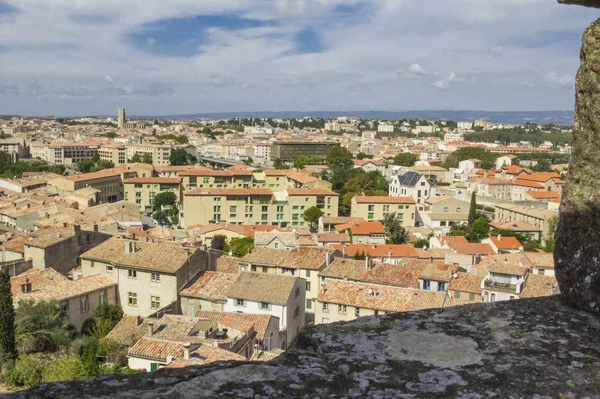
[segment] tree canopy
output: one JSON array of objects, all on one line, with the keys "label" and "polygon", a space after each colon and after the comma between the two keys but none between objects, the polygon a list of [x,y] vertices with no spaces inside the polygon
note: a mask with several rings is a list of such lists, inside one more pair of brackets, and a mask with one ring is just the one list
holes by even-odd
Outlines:
[{"label": "tree canopy", "polygon": [[402,152],[404,153],[399,153],[394,159],[394,165],[396,165],[408,167],[412,167],[418,160],[418,156],[414,154],[406,152]]},{"label": "tree canopy", "polygon": [[406,244],[408,241],[408,232],[402,225],[398,215],[394,212],[384,215],[383,225],[385,229],[386,235],[386,242],[390,244]]},{"label": "tree canopy", "polygon": [[460,161],[471,159],[478,159],[482,161],[481,165],[483,169],[495,169],[495,160],[501,155],[492,153],[482,148],[476,147],[465,147],[459,149],[453,153],[448,156],[444,164],[444,168],[448,169],[451,168],[457,168]]},{"label": "tree canopy", "polygon": [[238,257],[242,257],[248,254],[248,251],[254,247],[254,239],[251,237],[238,237],[236,238],[232,238],[229,243],[227,243],[223,251],[227,253],[231,252],[233,256]]},{"label": "tree canopy", "polygon": [[19,301],[15,314],[15,332],[17,347],[20,354],[45,351],[55,351],[60,347],[65,346],[71,341],[71,333],[67,327],[67,315],[60,308],[58,301],[35,301],[31,299]]},{"label": "tree canopy", "polygon": [[211,248],[213,249],[224,250],[226,243],[226,236],[222,235],[214,235],[212,239],[211,244]]},{"label": "tree canopy", "polygon": [[169,191],[165,192],[164,192],[157,194],[154,198],[153,205],[155,210],[161,210],[163,206],[173,206],[175,203],[177,199],[176,193]]},{"label": "tree canopy", "polygon": [[0,269],[0,363],[5,362],[11,362],[17,359],[17,354],[15,336],[15,311],[13,305],[13,299],[11,291],[10,277],[8,268]]},{"label": "tree canopy", "polygon": [[315,206],[313,206],[305,210],[304,215],[304,219],[305,221],[310,223],[312,229],[313,227],[314,229],[314,224],[318,222],[319,218],[323,215],[323,213],[321,209]]},{"label": "tree canopy", "polygon": [[197,157],[189,153],[183,148],[177,149],[171,149],[170,157],[170,161],[171,165],[182,165],[193,164],[197,161]]}]

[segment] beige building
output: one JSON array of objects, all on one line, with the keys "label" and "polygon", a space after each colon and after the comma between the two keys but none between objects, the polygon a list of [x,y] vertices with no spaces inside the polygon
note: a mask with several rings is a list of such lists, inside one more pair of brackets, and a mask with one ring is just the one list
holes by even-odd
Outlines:
[{"label": "beige building", "polygon": [[131,202],[135,202],[139,207],[140,212],[152,212],[154,209],[154,197],[159,194],[167,192],[173,192],[176,196],[176,203],[179,203],[180,193],[180,182],[178,178],[148,177],[135,177],[124,181],[124,200]]},{"label": "beige building", "polygon": [[198,311],[211,311],[222,312],[227,301],[227,291],[236,280],[239,274],[210,271],[204,271],[198,275],[179,293],[180,297],[180,307],[183,314],[189,316],[195,316]]},{"label": "beige building", "polygon": [[98,151],[101,160],[107,161],[111,161],[116,166],[121,166],[126,164],[128,160],[126,153],[126,148],[124,145],[112,144],[107,144],[101,146]]},{"label": "beige building", "polygon": [[137,153],[141,156],[145,154],[150,154],[152,157],[152,164],[156,166],[161,166],[170,165],[170,159],[171,145],[139,144],[127,144],[126,147],[126,159],[129,160]]},{"label": "beige building", "polygon": [[59,301],[60,307],[68,316],[68,326],[80,334],[84,333],[87,329],[93,326],[93,312],[101,303],[106,302],[113,304],[117,303],[117,283],[107,277],[99,275],[71,280],[52,269],[48,268],[11,278],[11,289],[15,306],[22,300],[46,301],[55,300]]},{"label": "beige building", "polygon": [[367,221],[382,221],[389,213],[396,213],[403,226],[408,227],[415,227],[415,207],[416,201],[410,197],[373,196],[356,196],[352,199],[351,206],[351,217],[355,217],[362,218]]},{"label": "beige building", "polygon": [[339,280],[328,279],[322,286],[317,299],[315,315],[315,324],[324,324],[343,321],[350,321],[363,316],[376,316],[388,313],[405,312],[444,307],[446,292],[432,292],[410,288],[398,287]]},{"label": "beige building", "polygon": [[137,173],[121,168],[113,168],[95,172],[57,178],[48,181],[48,185],[56,187],[60,195],[66,195],[70,194],[74,191],[87,187],[92,187],[101,191],[98,194],[98,202],[101,204],[107,202],[116,202],[124,199],[123,184],[123,180],[130,178],[135,177]]},{"label": "beige building", "polygon": [[93,158],[98,152],[99,148],[97,144],[73,143],[58,143],[54,144],[36,144],[31,146],[31,156],[34,158],[38,158],[52,164],[58,164],[71,165],[83,160],[87,160]]},{"label": "beige building", "polygon": [[84,276],[103,274],[119,284],[118,293],[118,301],[121,305],[126,315],[147,317],[160,311],[174,313],[178,313],[178,293],[194,276],[205,268],[206,258],[206,253],[200,249],[184,247],[168,242],[161,242],[155,243],[124,240],[113,238],[93,248],[82,255],[82,270]]},{"label": "beige building", "polygon": [[470,202],[459,200],[451,197],[443,196],[426,199],[424,206],[418,206],[418,220],[425,226],[431,228],[448,228],[454,224],[467,222],[470,206]]},{"label": "beige building", "polygon": [[558,212],[556,211],[540,208],[535,208],[523,206],[511,205],[495,205],[495,221],[506,223],[513,221],[520,222],[524,222],[541,230],[542,234],[541,239],[543,246],[547,237],[549,221],[554,217],[558,216]]},{"label": "beige building", "polygon": [[307,225],[303,215],[306,209],[316,206],[322,210],[324,216],[338,216],[338,194],[329,190],[319,189],[295,189],[289,188],[279,192],[275,192],[268,188],[247,189],[243,188],[235,189],[227,189],[223,188],[207,189],[199,188],[192,190],[183,191],[183,214],[184,226],[190,226],[198,224],[204,225],[221,221],[225,221],[231,224],[260,224],[264,225],[275,224],[281,227]]}]

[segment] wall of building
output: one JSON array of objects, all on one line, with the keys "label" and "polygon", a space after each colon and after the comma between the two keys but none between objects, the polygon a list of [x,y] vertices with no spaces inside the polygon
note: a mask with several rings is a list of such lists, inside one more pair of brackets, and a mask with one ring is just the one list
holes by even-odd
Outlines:
[{"label": "wall of building", "polygon": [[220,312],[224,311],[224,302],[209,300],[204,299],[181,296],[180,301],[180,306],[182,313],[187,316],[195,316],[197,310],[216,311]]}]

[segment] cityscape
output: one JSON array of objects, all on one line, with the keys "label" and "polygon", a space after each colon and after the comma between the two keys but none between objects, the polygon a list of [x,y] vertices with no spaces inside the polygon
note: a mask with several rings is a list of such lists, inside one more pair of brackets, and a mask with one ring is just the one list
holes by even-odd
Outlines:
[{"label": "cityscape", "polygon": [[[462,336],[440,360],[411,350],[445,351],[448,323],[470,312],[526,312],[535,304],[548,310],[574,290],[561,274],[564,267],[555,249],[565,247],[565,198],[575,195],[574,168],[592,160],[577,157],[585,147],[580,107],[572,111],[579,36],[591,20],[589,8],[505,4],[473,6],[470,22],[478,25],[495,11],[519,9],[528,14],[548,7],[548,18],[566,13],[569,39],[561,42],[569,61],[548,63],[543,89],[530,72],[527,58],[518,78],[527,80],[510,101],[505,98],[512,89],[486,87],[475,99],[472,86],[488,78],[464,71],[444,73],[422,60],[400,68],[393,76],[419,83],[414,107],[403,98],[391,107],[390,94],[377,80],[381,103],[358,81],[334,94],[329,81],[309,94],[295,84],[317,85],[303,69],[297,83],[272,83],[275,98],[288,86],[291,93],[280,104],[257,82],[248,81],[247,93],[257,104],[230,99],[230,66],[209,77],[208,91],[223,89],[208,106],[199,90],[197,104],[190,107],[183,76],[177,89],[159,83],[137,82],[118,93],[89,86],[80,94],[45,93],[53,103],[44,108],[42,96],[0,83],[0,276],[0,395],[60,396],[35,390],[41,384],[122,377],[110,389],[130,378],[138,382],[183,375],[197,365],[213,372],[219,367],[307,367],[302,356],[319,356],[338,378],[350,378],[356,385],[336,395],[300,376],[281,389],[266,387],[262,396],[252,382],[277,380],[247,371],[203,381],[197,397],[272,397],[492,397],[507,397],[518,388],[498,384],[481,396],[467,396],[473,385],[457,375],[505,349],[485,352],[481,342]],[[192,23],[209,27],[201,44],[182,44],[181,28],[191,22],[174,9],[169,21],[146,21],[127,40],[146,49],[141,62],[156,56],[186,61],[193,56],[204,57],[219,40],[212,36],[227,30],[265,41],[262,30],[282,34],[264,6],[241,10],[231,1],[232,15],[197,11]],[[333,31],[296,26],[306,18],[319,21],[328,13],[337,17],[336,34],[348,31],[362,12],[368,20],[385,12],[366,1],[350,5],[284,1],[289,29],[302,29],[293,54],[301,62],[321,61]],[[361,338],[353,350],[374,361],[366,352],[384,350],[387,356],[438,367],[443,376],[419,374],[419,386],[407,383],[397,391],[376,391],[380,381],[348,366],[336,366],[339,357],[326,351],[350,342],[338,337],[356,329]],[[515,347],[524,343],[502,329],[517,325],[516,319],[484,321],[479,313],[470,329],[490,329],[493,340]],[[20,30],[19,18],[35,17],[29,7],[0,2],[0,23]],[[100,12],[72,16],[75,25],[112,28],[113,18]],[[545,43],[556,35],[540,30],[537,37],[521,47],[547,60]],[[415,336],[370,348],[369,339],[377,340],[399,325]],[[516,44],[505,41],[491,57],[473,61],[506,65]],[[595,349],[582,349],[564,367],[584,368],[583,358],[597,359]],[[102,78],[107,85],[133,72],[112,72]],[[588,379],[580,385],[595,398],[600,388]],[[593,290],[595,272],[578,274]],[[436,89],[439,97],[424,106],[429,91]],[[240,381],[246,391],[227,388],[230,381]],[[533,106],[529,89],[545,97]],[[283,72],[265,61],[265,74]],[[406,6],[405,13],[423,12],[420,6]],[[156,397],[185,392],[156,390]],[[21,79],[11,65],[6,75]],[[52,57],[65,57],[59,45]],[[387,42],[373,53],[384,55]],[[426,327],[412,328],[427,317]],[[386,1],[390,13],[398,5]],[[510,368],[499,364],[499,375]],[[149,2],[147,14],[158,7]],[[266,51],[262,42],[254,50]]]}]

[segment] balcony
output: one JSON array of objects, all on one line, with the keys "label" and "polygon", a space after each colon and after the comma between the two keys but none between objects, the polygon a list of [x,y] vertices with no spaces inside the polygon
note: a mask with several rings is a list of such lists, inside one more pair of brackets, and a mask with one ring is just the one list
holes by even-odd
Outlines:
[{"label": "balcony", "polygon": [[517,289],[519,287],[518,286],[514,284],[497,282],[490,280],[485,280],[484,284],[484,288],[489,290],[501,292],[514,293],[518,293]]}]

